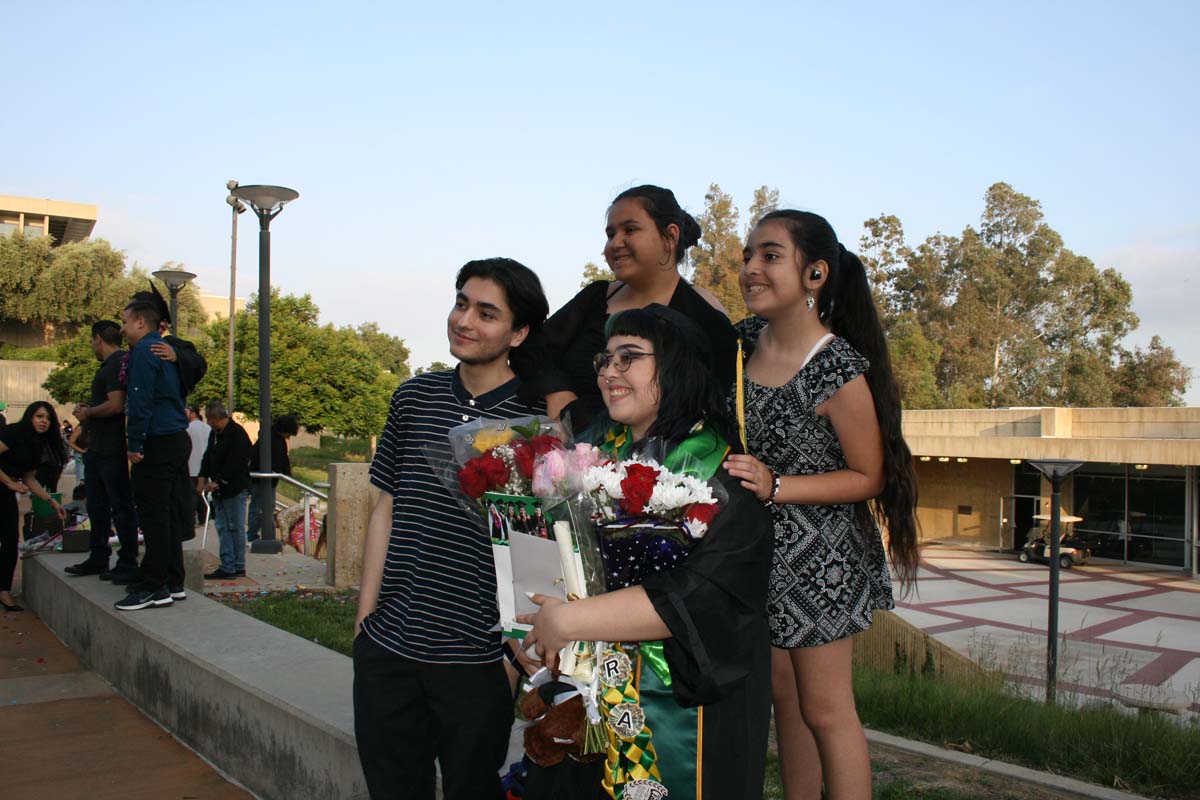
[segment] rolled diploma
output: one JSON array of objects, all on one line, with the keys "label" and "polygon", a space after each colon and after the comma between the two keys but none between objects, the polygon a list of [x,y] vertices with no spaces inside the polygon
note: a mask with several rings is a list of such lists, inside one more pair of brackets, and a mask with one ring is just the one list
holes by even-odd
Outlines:
[{"label": "rolled diploma", "polygon": [[[569,521],[555,521],[553,528],[554,534],[558,547],[565,585],[568,593],[580,598],[587,596],[583,587],[582,576],[578,573],[574,556],[573,538]],[[574,672],[576,665],[574,642],[568,642],[561,659],[560,672],[567,675]]]},{"label": "rolled diploma", "polygon": [[578,572],[575,561],[573,539],[569,521],[556,521],[553,526],[554,535],[558,546],[562,570],[567,591],[577,597],[581,598],[586,596],[581,577]]}]

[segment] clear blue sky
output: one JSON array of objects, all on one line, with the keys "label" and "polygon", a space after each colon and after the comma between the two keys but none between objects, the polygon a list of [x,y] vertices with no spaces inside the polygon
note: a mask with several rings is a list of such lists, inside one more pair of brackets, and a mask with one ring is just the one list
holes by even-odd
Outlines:
[{"label": "clear blue sky", "polygon": [[[779,187],[783,203],[824,213],[853,247],[868,216],[895,212],[913,241],[976,223],[987,186],[1000,179],[1042,202],[1048,220],[1073,250],[1119,270],[1132,282],[1141,325],[1133,344],[1159,333],[1200,374],[1200,337],[1194,321],[1200,241],[1200,47],[1200,3],[1008,3],[975,10],[957,3],[862,3],[838,10],[826,3],[625,5],[542,3],[311,4],[306,2],[215,4],[66,2],[10,5],[4,13],[8,96],[0,122],[7,158],[0,170],[0,193],[95,203],[101,216],[96,231],[146,268],[177,260],[199,274],[202,289],[228,291],[229,225],[225,180],[285,184],[302,195],[273,224],[274,282],[287,292],[313,294],[326,320],[348,325],[373,320],[410,343],[414,366],[448,358],[443,325],[456,268],[471,257],[511,255],[540,272],[554,308],[572,296],[585,261],[600,259],[604,209],[615,192],[642,181],[670,186],[689,209],[700,212],[707,185],[718,182],[744,210],[758,185]],[[243,216],[239,295],[255,291],[256,245],[249,216]]]}]

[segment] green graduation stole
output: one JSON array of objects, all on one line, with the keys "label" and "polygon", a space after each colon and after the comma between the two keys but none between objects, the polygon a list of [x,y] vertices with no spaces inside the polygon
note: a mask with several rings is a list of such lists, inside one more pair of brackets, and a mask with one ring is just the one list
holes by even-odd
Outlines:
[{"label": "green graduation stole", "polygon": [[[665,658],[662,639],[638,643],[636,662],[630,659],[622,645],[615,644],[597,658],[601,681],[599,704],[608,741],[602,786],[612,800],[638,800],[663,798],[662,787],[668,788],[671,800],[701,800],[703,708],[681,708],[674,700],[670,670]],[[663,466],[673,473],[691,475],[705,482],[714,476],[730,450],[729,445],[702,420],[666,457]],[[628,459],[633,443],[629,427],[615,423],[608,431],[600,448],[618,460]],[[648,724],[653,719],[654,731]]]}]

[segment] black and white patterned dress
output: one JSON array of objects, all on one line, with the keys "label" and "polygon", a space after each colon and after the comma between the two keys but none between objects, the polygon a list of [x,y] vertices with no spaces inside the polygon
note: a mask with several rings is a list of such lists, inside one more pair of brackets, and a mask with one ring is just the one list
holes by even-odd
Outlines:
[{"label": "black and white patterned dress", "polygon": [[[810,647],[828,643],[870,628],[873,610],[894,608],[892,589],[880,534],[873,522],[866,537],[860,529],[853,505],[819,505],[779,504],[772,507],[775,543],[769,591],[768,612],[773,644],[778,647]],[[869,363],[842,338],[833,338],[782,387],[766,387],[745,378],[746,433],[749,452],[781,475],[819,474],[847,467],[840,443],[829,419],[816,413],[816,408],[834,395],[844,384],[867,371]],[[766,322],[751,317],[736,325],[748,357]]]}]

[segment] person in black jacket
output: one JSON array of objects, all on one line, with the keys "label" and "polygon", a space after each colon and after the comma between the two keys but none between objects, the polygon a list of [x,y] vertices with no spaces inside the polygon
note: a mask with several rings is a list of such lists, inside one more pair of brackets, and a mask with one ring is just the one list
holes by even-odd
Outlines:
[{"label": "person in black jacket", "polygon": [[205,414],[211,430],[208,446],[202,461],[198,485],[201,491],[212,492],[214,517],[220,543],[220,567],[203,577],[210,580],[222,580],[245,575],[245,520],[247,495],[250,487],[249,462],[250,440],[243,427],[231,419],[228,411],[222,403],[214,401],[206,405]]},{"label": "person in black jacket", "polygon": [[65,512],[62,506],[37,480],[36,475],[42,452],[51,440],[61,437],[56,414],[52,405],[43,401],[38,401],[29,405],[21,419],[0,431],[0,604],[4,611],[23,611],[22,607],[14,602],[11,592],[15,570],[18,560],[18,534],[20,523],[18,495],[29,494],[47,502],[60,519],[65,519]]},{"label": "person in black jacket", "polygon": [[[288,451],[288,440],[298,433],[298,423],[294,415],[282,415],[273,419],[271,435],[271,461],[272,471],[291,476],[291,469]],[[261,537],[264,519],[257,491],[251,491],[249,503],[247,530],[247,541],[252,542]],[[250,450],[249,469],[257,472],[260,462],[260,452],[261,434]],[[272,480],[272,487],[277,486],[278,478]]]},{"label": "person in black jacket", "polygon": [[147,303],[156,309],[160,318],[159,331],[162,341],[153,343],[150,350],[157,356],[165,361],[175,363],[177,367],[181,392],[185,401],[207,372],[207,361],[197,350],[193,343],[180,338],[170,331],[172,320],[168,303],[151,281],[149,291],[134,293],[131,303]]},{"label": "person in black jacket", "polygon": [[669,306],[694,321],[707,341],[708,366],[722,387],[733,384],[738,339],[724,309],[712,294],[687,282],[678,271],[689,249],[698,242],[702,231],[694,218],[680,207],[671,190],[646,184],[619,193],[607,211],[604,256],[616,280],[591,282],[528,337],[523,346],[513,350],[511,364],[522,381],[522,399],[528,402],[544,399],[551,417],[567,420],[577,436],[581,436],[604,409],[593,366],[593,359],[606,345],[605,324],[616,313],[657,303]]}]

